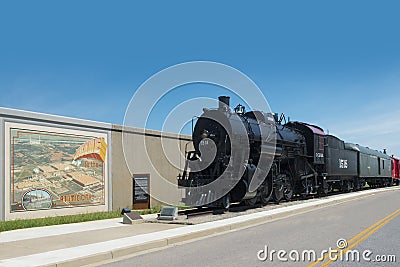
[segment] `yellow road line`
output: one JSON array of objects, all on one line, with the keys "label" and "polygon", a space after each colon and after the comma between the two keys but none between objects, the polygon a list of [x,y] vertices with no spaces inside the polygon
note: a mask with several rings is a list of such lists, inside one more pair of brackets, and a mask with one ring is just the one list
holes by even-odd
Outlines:
[{"label": "yellow road line", "polygon": [[[382,219],[373,224],[359,233],[349,240],[347,241],[348,245],[350,244],[358,238],[365,234],[383,222],[389,218],[393,216],[400,211],[400,209],[399,209],[388,215]],[[329,258],[329,254],[325,254],[325,255],[321,260],[313,262],[306,267],[311,267],[316,265],[321,262],[323,262],[328,256]],[[338,247],[334,250],[340,250],[342,249]]]},{"label": "yellow road line", "polygon": [[[349,240],[347,242],[347,247],[344,249],[338,247],[334,250],[339,251],[340,251],[338,258],[345,252],[346,252],[357,245],[368,237],[374,233],[400,214],[400,208],[392,213],[383,218],[362,231]],[[308,267],[312,267],[316,265],[325,261],[329,256],[329,254],[325,254],[323,258],[312,263],[307,266]],[[326,266],[333,262],[334,261],[330,260],[328,262],[320,266]]]},{"label": "yellow road line", "polygon": [[[399,215],[400,215],[400,212],[398,212],[392,216],[391,217],[386,219],[385,221],[378,225],[373,229],[369,232],[362,236],[356,241],[353,244],[342,250],[340,252],[337,258],[339,259],[341,256],[349,250],[355,247],[367,238],[373,234],[384,226],[395,218]],[[334,261],[330,259],[325,264],[321,265],[321,267],[325,267],[329,265]],[[400,209],[396,210],[399,211],[400,211]]]}]

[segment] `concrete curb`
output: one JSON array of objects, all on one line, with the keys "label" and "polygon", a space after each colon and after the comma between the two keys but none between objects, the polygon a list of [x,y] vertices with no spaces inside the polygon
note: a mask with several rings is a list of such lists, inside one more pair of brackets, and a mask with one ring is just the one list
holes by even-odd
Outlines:
[{"label": "concrete curb", "polygon": [[162,240],[153,241],[140,245],[136,245],[129,247],[119,249],[111,251],[112,257],[112,259],[120,258],[123,257],[136,253],[161,247],[167,246],[168,244],[168,240],[166,239],[160,239]]},{"label": "concrete curb", "polygon": [[[113,260],[149,250],[162,248],[167,246],[213,235],[250,227],[260,224],[306,212],[313,211],[317,209],[357,199],[378,193],[400,190],[399,186],[394,187],[369,190],[334,196],[324,199],[319,199],[312,201],[266,211],[263,211],[196,225],[191,225],[180,228],[166,230],[155,233],[145,234],[128,238],[124,238],[88,245],[36,254],[18,258],[4,260],[0,261],[0,266],[79,266],[93,264]],[[42,261],[45,259],[47,262]]]}]

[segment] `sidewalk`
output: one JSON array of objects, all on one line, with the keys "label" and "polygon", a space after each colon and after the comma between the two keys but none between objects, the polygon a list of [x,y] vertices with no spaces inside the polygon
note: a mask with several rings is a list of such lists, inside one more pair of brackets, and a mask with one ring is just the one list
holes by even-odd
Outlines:
[{"label": "sidewalk", "polygon": [[[169,245],[197,238],[263,223],[275,219],[343,202],[377,193],[395,190],[400,190],[399,186],[390,188],[376,189],[333,196],[322,199],[314,199],[303,203],[234,217],[195,225],[164,224],[158,223],[144,223],[129,225],[124,225],[121,218],[90,222],[16,230],[0,233],[0,266],[79,266],[98,263],[103,261],[115,259],[135,253],[151,249],[165,247]],[[146,215],[144,219],[151,219],[156,215]]]},{"label": "sidewalk", "polygon": [[[71,224],[50,226],[37,228],[31,228],[4,232],[0,233],[0,266],[7,259],[20,257],[62,249],[82,246],[117,239],[136,236],[176,228],[180,225],[157,224],[153,223],[148,224],[126,225],[122,224],[122,218],[106,220]],[[146,217],[156,217],[152,215]]]}]

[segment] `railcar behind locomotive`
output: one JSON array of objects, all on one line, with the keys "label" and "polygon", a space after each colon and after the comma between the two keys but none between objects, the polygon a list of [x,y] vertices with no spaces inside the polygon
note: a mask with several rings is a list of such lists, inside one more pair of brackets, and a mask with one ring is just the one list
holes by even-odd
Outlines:
[{"label": "railcar behind locomotive", "polygon": [[365,147],[356,144],[346,143],[346,149],[354,151],[357,153],[358,171],[357,175],[357,179],[360,185],[365,185],[365,183],[372,187],[387,186],[391,185],[392,181],[391,164],[391,158],[384,153]]},{"label": "railcar behind locomotive", "polygon": [[400,184],[400,161],[399,159],[394,157],[394,155],[391,156],[392,162],[392,177],[395,184],[398,185]]},{"label": "railcar behind locomotive", "polygon": [[[204,109],[204,113],[197,120],[192,136],[194,151],[187,152],[187,158],[183,174],[178,181],[178,185],[186,188],[186,194],[183,200],[188,206],[222,206],[227,209],[231,202],[243,202],[250,206],[258,202],[265,204],[272,198],[277,203],[283,199],[289,200],[295,195],[306,196],[316,194],[326,194],[334,190],[345,192],[361,189],[367,183],[371,186],[386,186],[392,183],[391,161],[396,161],[383,153],[358,145],[347,143],[334,136],[325,134],[320,127],[301,122],[286,122],[284,114],[279,118],[277,114],[267,113],[260,111],[245,112],[244,107],[240,104],[232,111],[229,106],[229,97],[221,96],[218,109]],[[209,187],[206,192],[200,187],[211,184],[222,177],[225,182],[222,187]],[[251,188],[252,182],[259,180],[256,188]],[[249,150],[244,149],[248,146]]]}]

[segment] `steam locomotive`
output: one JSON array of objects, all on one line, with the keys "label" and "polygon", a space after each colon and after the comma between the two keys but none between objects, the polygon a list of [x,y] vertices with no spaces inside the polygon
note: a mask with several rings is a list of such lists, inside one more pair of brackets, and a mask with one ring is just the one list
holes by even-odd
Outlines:
[{"label": "steam locomotive", "polygon": [[194,150],[186,152],[187,156],[183,174],[178,176],[178,186],[185,187],[185,196],[183,201],[186,205],[194,207],[207,206],[215,206],[227,208],[234,202],[241,202],[247,205],[265,204],[272,200],[277,203],[283,200],[289,200],[294,196],[325,195],[334,190],[344,192],[360,190],[367,184],[371,187],[390,186],[393,181],[392,175],[395,159],[388,156],[385,150],[383,153],[357,144],[346,143],[333,135],[326,134],[320,127],[306,123],[286,121],[285,116],[257,111],[246,112],[244,106],[239,104],[232,111],[229,105],[230,97],[220,96],[218,109],[203,109],[203,113],[198,119],[193,130],[192,141]]}]

